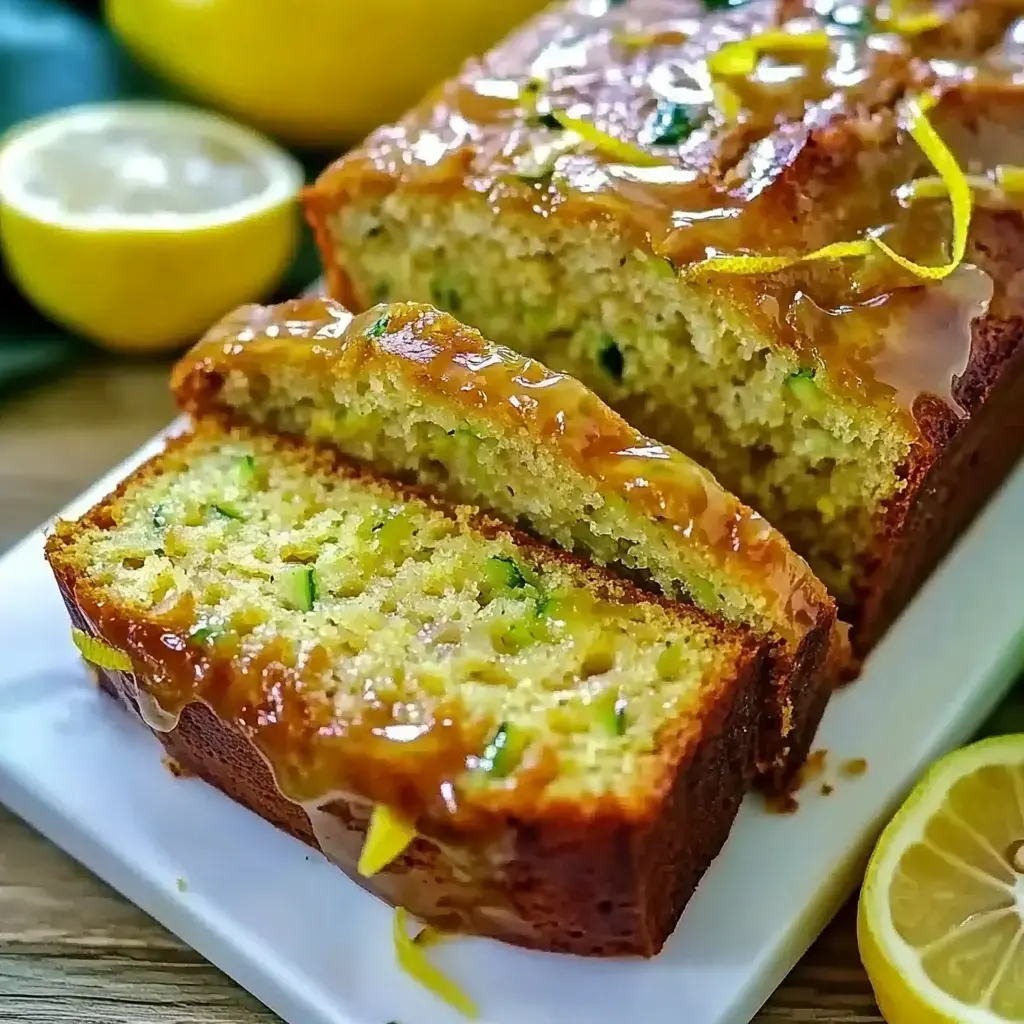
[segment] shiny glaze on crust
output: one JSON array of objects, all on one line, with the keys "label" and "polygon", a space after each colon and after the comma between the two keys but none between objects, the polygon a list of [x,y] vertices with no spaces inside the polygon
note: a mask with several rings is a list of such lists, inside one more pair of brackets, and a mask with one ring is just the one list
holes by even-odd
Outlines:
[{"label": "shiny glaze on crust", "polygon": [[[345,795],[388,804],[418,823],[462,830],[487,832],[509,812],[528,820],[564,814],[611,820],[642,819],[655,811],[660,789],[701,738],[702,716],[667,724],[643,780],[650,787],[634,800],[612,794],[572,801],[544,792],[559,769],[554,751],[541,741],[526,750],[521,766],[499,784],[460,789],[496,723],[470,720],[459,706],[441,701],[407,703],[369,699],[341,717],[324,681],[331,657],[322,646],[299,652],[281,638],[270,638],[255,654],[226,643],[211,648],[189,639],[197,621],[192,595],[186,593],[169,608],[140,614],[111,600],[76,567],[70,554],[76,535],[84,529],[109,528],[115,520],[118,496],[148,475],[174,471],[178,452],[186,449],[192,438],[187,434],[125,481],[114,495],[76,523],[59,522],[45,552],[63,591],[71,598],[91,633],[131,656],[136,672],[131,693],[145,722],[157,733],[174,729],[185,706],[200,702],[252,742],[271,768],[280,791],[312,812]],[[671,607],[674,615],[706,618],[700,612],[663,601],[561,552],[545,550],[545,557],[579,565],[597,598],[618,603],[647,602]],[[728,669],[741,670],[759,661],[768,644],[724,623],[718,627],[724,664],[721,678],[704,680],[708,698],[732,684]],[[331,452],[304,452],[311,473],[326,470],[358,476],[363,472]],[[471,525],[487,535],[509,534],[522,549],[539,549],[534,541],[485,516],[475,516]],[[431,501],[415,489],[396,484],[381,485],[393,495]],[[389,727],[421,723],[412,739]]]},{"label": "shiny glaze on crust", "polygon": [[618,497],[673,532],[675,542],[706,551],[714,564],[766,598],[777,634],[793,642],[832,617],[833,605],[822,585],[776,530],[717,483],[710,473],[672,448],[660,445],[636,431],[577,380],[487,341],[478,332],[428,305],[404,303],[375,307],[356,318],[334,301],[313,297],[269,307],[245,306],[210,331],[176,367],[172,384],[182,407],[200,415],[219,410],[217,391],[225,373],[273,374],[276,367],[302,365],[320,380],[342,377],[365,379],[377,373],[399,377],[404,388],[423,394],[428,402],[444,401],[554,449],[557,455],[594,481],[603,493]]},{"label": "shiny glaze on crust", "polygon": [[[940,28],[914,36],[862,27],[877,5],[837,0],[757,0],[708,12],[698,0],[573,0],[541,17],[438,90],[399,124],[376,131],[362,147],[327,170],[306,197],[307,212],[323,240],[330,235],[329,219],[345,204],[395,193],[480,197],[498,214],[508,211],[552,222],[600,222],[632,247],[664,257],[679,270],[712,254],[795,254],[874,233],[917,262],[938,264],[947,260],[952,221],[946,201],[906,202],[902,189],[915,178],[935,173],[904,128],[902,98],[928,91],[942,100],[928,116],[967,172],[985,175],[998,164],[1024,164],[1024,140],[1014,128],[1024,113],[1024,30],[1011,4],[995,0],[954,0],[936,6],[949,17]],[[804,264],[760,278],[717,274],[694,282],[754,328],[791,348],[803,366],[825,370],[832,387],[878,402],[914,432],[914,407],[920,396],[935,395],[962,417],[952,388],[971,358],[971,322],[985,313],[992,285],[970,251],[961,272],[943,283],[926,285],[882,255]],[[740,113],[730,120],[715,99],[707,59],[723,45],[773,28],[829,34],[827,51],[764,53],[750,77],[725,79],[740,98]],[[648,168],[616,161],[538,122],[519,92],[533,79],[539,80],[538,111],[567,113],[659,157],[663,165]],[[654,145],[659,115],[674,104],[693,111],[696,129],[678,144]],[[344,268],[328,267],[338,293]],[[995,195],[996,207],[1011,208],[1011,197]],[[927,324],[927,338],[910,337]]]},{"label": "shiny glaze on crust", "polygon": [[[320,849],[361,886],[443,930],[481,934],[528,947],[587,955],[654,955],[665,941],[702,872],[723,844],[749,778],[749,742],[759,682],[754,661],[732,691],[719,694],[708,715],[700,748],[679,769],[654,821],[627,821],[577,815],[536,823],[508,818],[484,834],[422,835],[389,867],[369,880],[358,875],[356,865],[367,826],[369,802],[353,794],[332,800],[296,803],[283,795],[265,756],[240,729],[217,717],[207,704],[193,702],[183,709],[172,729],[152,729],[173,760],[283,830]],[[136,695],[148,681],[131,673],[99,671],[102,688],[138,713]],[[76,601],[74,575],[58,572],[58,583],[73,624],[93,635],[99,635]]]}]

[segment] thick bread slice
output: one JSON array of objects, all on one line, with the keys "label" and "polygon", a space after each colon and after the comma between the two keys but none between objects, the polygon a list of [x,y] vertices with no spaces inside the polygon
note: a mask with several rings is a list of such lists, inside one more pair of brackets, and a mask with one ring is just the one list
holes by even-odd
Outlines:
[{"label": "thick bread slice", "polygon": [[380,306],[355,319],[337,303],[312,297],[269,307],[244,307],[217,326],[177,365],[172,382],[181,406],[199,416],[218,413],[338,447],[347,454],[479,506],[598,563],[623,569],[673,599],[688,598],[709,612],[752,627],[776,641],[773,690],[765,711],[759,764],[778,783],[802,761],[828,697],[830,681],[822,665],[835,622],[835,607],[822,585],[779,533],[720,487],[710,474],[683,455],[638,433],[577,380],[488,342],[476,331],[430,306],[408,303]]},{"label": "thick bread slice", "polygon": [[58,523],[46,552],[75,625],[130,656],[132,672],[106,671],[105,684],[138,711],[178,763],[353,871],[373,804],[382,803],[416,826],[419,836],[402,856],[368,883],[373,891],[441,928],[471,931],[527,946],[596,955],[657,953],[691,892],[724,841],[753,771],[754,723],[766,672],[765,644],[747,631],[653,596],[467,508],[449,505],[350,465],[338,455],[271,437],[199,423],[195,435],[179,438],[76,523]]},{"label": "thick bread slice", "polygon": [[[898,5],[772,0],[709,4],[693,0],[567,1],[547,11],[430,95],[396,125],[383,126],[323,174],[305,198],[333,295],[357,312],[388,298],[430,301],[478,327],[487,337],[577,376],[645,433],[687,452],[783,532],[834,594],[860,653],[867,653],[1024,449],[1024,227],[1016,169],[1023,165],[1024,65],[1015,6],[993,0]],[[941,173],[974,197],[968,232],[956,224]],[[877,241],[920,268],[914,273],[884,254]]]}]

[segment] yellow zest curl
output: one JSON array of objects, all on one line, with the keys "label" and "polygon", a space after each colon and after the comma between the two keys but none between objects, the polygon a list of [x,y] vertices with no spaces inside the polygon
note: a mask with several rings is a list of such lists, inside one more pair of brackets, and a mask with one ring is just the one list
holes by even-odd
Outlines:
[{"label": "yellow zest curl", "polygon": [[[770,273],[801,263],[821,260],[868,256],[875,245],[900,265],[925,280],[942,280],[957,268],[964,258],[973,203],[970,184],[950,151],[929,122],[925,112],[938,102],[932,95],[922,95],[909,103],[910,117],[908,131],[938,172],[938,179],[950,199],[953,215],[953,256],[949,263],[938,266],[929,266],[916,263],[896,252],[880,239],[874,237],[831,244],[807,254],[789,256],[731,255],[715,255],[683,269],[680,276],[691,277],[711,273],[721,273],[737,275],[758,275]],[[1024,190],[1024,169],[1002,168],[1003,176],[1017,169],[1019,173],[1008,178]]]},{"label": "yellow zest curl", "polygon": [[917,263],[899,254],[880,239],[873,240],[890,258],[919,277],[928,280],[942,280],[957,268],[964,258],[972,211],[972,193],[967,179],[955,158],[929,121],[925,112],[936,103],[934,97],[926,96],[911,101],[909,105],[910,118],[907,130],[935,168],[944,184],[952,207],[953,223],[952,258],[949,263],[938,266],[928,266]]},{"label": "yellow zest curl", "polygon": [[385,804],[374,804],[365,840],[360,855],[357,867],[358,873],[366,878],[376,874],[396,859],[410,844],[417,835],[416,830],[398,817]]},{"label": "yellow zest curl", "polygon": [[995,180],[999,187],[1005,192],[1011,193],[1024,192],[1024,167],[1009,165],[998,165],[995,170]]},{"label": "yellow zest curl", "polygon": [[85,660],[103,669],[129,672],[133,671],[133,664],[128,654],[97,638],[90,636],[81,629],[72,628],[72,641]]},{"label": "yellow zest curl", "polygon": [[941,27],[948,21],[948,17],[938,10],[925,10],[910,12],[905,12],[906,0],[892,0],[885,10],[879,11],[877,16],[880,27],[904,36],[912,37]]},{"label": "yellow zest curl", "polygon": [[712,82],[712,91],[716,106],[725,121],[733,122],[738,119],[741,107],[740,97],[730,86],[723,82]]},{"label": "yellow zest curl", "polygon": [[572,132],[601,152],[618,162],[638,166],[662,166],[665,161],[631,143],[620,140],[602,131],[589,122],[569,116],[559,111],[553,111],[552,115],[564,129]]},{"label": "yellow zest curl", "polygon": [[429,961],[424,950],[441,939],[442,935],[434,929],[426,927],[414,938],[409,935],[405,908],[397,907],[393,919],[393,939],[397,961],[402,969],[420,984],[468,1018],[476,1019],[479,1015],[476,1005],[455,983]]},{"label": "yellow zest curl", "polygon": [[803,33],[791,33],[778,29],[772,29],[738,41],[727,43],[708,57],[708,68],[711,73],[719,76],[746,77],[754,71],[759,57],[762,53],[779,52],[821,52],[829,49],[830,39],[825,31],[815,31]]},{"label": "yellow zest curl", "polygon": [[865,256],[871,253],[872,243],[868,238],[854,241],[833,243],[807,254],[796,254],[791,256],[727,255],[715,255],[683,269],[680,276],[689,277],[717,273],[745,276],[759,275],[775,272],[800,263],[822,260]]},{"label": "yellow zest curl", "polygon": [[[901,200],[912,202],[918,200],[947,199],[949,194],[945,181],[937,175],[933,175],[916,179],[901,187],[897,194]],[[997,192],[1000,187],[995,180],[979,175],[965,175],[965,179],[969,187],[975,192]]]},{"label": "yellow zest curl", "polygon": [[536,116],[538,109],[538,98],[543,87],[543,81],[536,77],[532,77],[520,88],[519,95],[520,104],[526,117],[530,118]]}]

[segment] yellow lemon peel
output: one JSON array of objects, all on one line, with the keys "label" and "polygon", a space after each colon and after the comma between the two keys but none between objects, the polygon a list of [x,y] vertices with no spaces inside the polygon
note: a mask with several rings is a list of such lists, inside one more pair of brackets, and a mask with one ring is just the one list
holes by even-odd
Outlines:
[{"label": "yellow lemon peel", "polygon": [[599,129],[588,121],[570,117],[559,111],[553,111],[552,115],[565,130],[571,131],[596,149],[620,163],[638,166],[662,166],[665,161],[633,144],[616,138]]},{"label": "yellow lemon peel", "polygon": [[935,105],[936,98],[926,95],[910,101],[908,105],[910,115],[907,130],[937,171],[948,192],[953,214],[952,258],[948,263],[937,266],[919,264],[898,253],[880,239],[874,239],[874,243],[899,265],[925,280],[943,280],[959,266],[965,256],[973,203],[971,188],[964,173],[951,152],[928,120],[926,111]]},{"label": "yellow lemon peel", "polygon": [[524,114],[528,118],[536,117],[538,111],[538,98],[544,84],[540,78],[532,77],[519,89],[519,101]]},{"label": "yellow lemon peel", "polygon": [[1003,191],[1012,193],[1019,192],[1024,192],[1024,167],[1009,165],[1000,165],[995,168],[995,181]]},{"label": "yellow lemon peel", "polygon": [[358,873],[366,878],[376,874],[396,859],[410,844],[417,834],[415,829],[396,815],[386,805],[378,803],[374,805],[364,843],[360,855],[357,867]]},{"label": "yellow lemon peel", "polygon": [[[707,273],[720,273],[738,275],[757,275],[771,273],[804,262],[867,256],[875,245],[900,265],[925,280],[942,280],[954,271],[964,259],[973,204],[970,184],[955,158],[928,120],[925,112],[938,102],[933,96],[926,94],[911,101],[908,106],[909,116],[907,129],[938,172],[938,178],[949,197],[953,213],[953,254],[950,263],[937,266],[919,264],[901,255],[881,240],[875,237],[829,244],[810,253],[787,256],[743,255],[715,255],[683,269],[680,276],[691,277]],[[1024,189],[1024,169],[1018,177],[1012,175],[1010,179]]]},{"label": "yellow lemon peel", "polygon": [[741,108],[740,96],[730,86],[723,82],[716,81],[712,83],[712,91],[716,106],[725,121],[732,122],[737,121]]},{"label": "yellow lemon peel", "polygon": [[[949,194],[945,181],[939,176],[933,175],[915,179],[899,190],[898,194],[901,199],[912,202],[917,200],[948,199]],[[973,192],[988,192],[999,191],[1000,185],[992,179],[981,175],[965,175],[965,179]]]},{"label": "yellow lemon peel", "polygon": [[796,254],[789,256],[740,255],[736,256],[720,255],[712,256],[683,269],[681,273],[684,277],[697,276],[706,273],[718,273],[747,276],[771,273],[804,262],[866,256],[871,252],[872,244],[868,238],[854,241],[832,243],[808,254]]},{"label": "yellow lemon peel", "polygon": [[742,40],[727,43],[707,57],[707,67],[712,74],[729,77],[746,76],[752,73],[761,54],[775,52],[820,52],[828,49],[830,42],[828,34],[821,30],[802,33],[792,33],[779,29],[771,29]]},{"label": "yellow lemon peel", "polygon": [[89,635],[79,628],[72,628],[72,641],[85,660],[103,669],[129,672],[133,671],[133,664],[128,654],[104,641]]},{"label": "yellow lemon peel", "polygon": [[878,23],[881,28],[909,37],[916,36],[943,26],[949,20],[947,15],[937,10],[923,10],[907,13],[905,0],[892,0],[887,9],[879,12]]},{"label": "yellow lemon peel", "polygon": [[423,950],[441,939],[442,935],[434,929],[426,927],[415,937],[410,936],[408,929],[408,916],[404,908],[397,907],[393,919],[393,939],[396,957],[400,967],[416,981],[469,1019],[476,1019],[479,1015],[478,1008],[471,998],[456,984],[429,961]]}]

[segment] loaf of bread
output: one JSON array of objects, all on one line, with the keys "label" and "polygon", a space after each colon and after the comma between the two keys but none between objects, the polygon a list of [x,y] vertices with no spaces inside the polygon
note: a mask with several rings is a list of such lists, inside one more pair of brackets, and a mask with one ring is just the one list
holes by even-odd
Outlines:
[{"label": "loaf of bread", "polygon": [[638,433],[577,380],[486,341],[478,332],[430,306],[408,302],[376,307],[355,318],[336,302],[310,297],[271,307],[244,307],[215,327],[176,367],[172,382],[180,405],[198,418],[214,415],[330,445],[380,470],[480,507],[590,561],[610,567],[673,600],[687,599],[710,613],[747,626],[772,642],[773,683],[762,716],[758,764],[770,784],[783,785],[805,756],[831,688],[824,662],[835,624],[835,606],[822,585],[779,533],[720,487],[709,473],[681,454]]},{"label": "loaf of bread", "polygon": [[389,298],[430,301],[481,329],[486,336],[579,377],[646,434],[689,453],[784,533],[835,595],[862,654],[870,648],[1024,448],[1024,347],[1021,343],[1024,230],[1020,211],[1024,58],[1013,5],[991,2],[899,5],[763,0],[734,4],[679,0],[570,1],[546,13],[326,171],[305,198],[333,295],[357,311]]},{"label": "loaf of bread", "polygon": [[199,422],[77,522],[59,522],[45,549],[85,652],[103,668],[104,684],[138,712],[178,763],[274,823],[314,845],[354,875],[372,807],[382,807],[416,830],[412,845],[364,885],[439,928],[477,933],[532,947],[594,955],[653,954],[662,946],[702,874],[722,846],[754,770],[756,716],[768,680],[767,643],[743,628],[726,624],[688,605],[668,602],[471,509],[370,474],[331,452],[248,431]]}]

